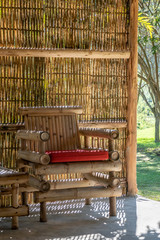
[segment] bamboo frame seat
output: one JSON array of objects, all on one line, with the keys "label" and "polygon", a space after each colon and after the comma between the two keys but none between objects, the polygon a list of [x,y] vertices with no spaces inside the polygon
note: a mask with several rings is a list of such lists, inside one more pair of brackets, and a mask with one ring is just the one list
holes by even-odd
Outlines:
[{"label": "bamboo frame seat", "polygon": [[39,191],[44,192],[48,191],[50,188],[50,184],[47,182],[38,179],[28,173],[24,172],[19,172],[9,169],[1,167],[0,168],[0,197],[9,196],[11,196],[12,200],[12,203],[10,207],[5,207],[1,206],[0,209],[0,217],[12,217],[12,229],[18,229],[19,225],[18,218],[20,216],[28,216],[29,214],[29,208],[27,204],[20,205],[19,202],[19,193],[24,191],[22,186],[26,186],[27,185],[35,188]]},{"label": "bamboo frame seat", "polygon": [[26,183],[28,180],[28,174],[26,173],[18,173],[13,171],[13,170],[0,167],[0,197],[7,195],[11,195],[12,197],[12,206],[10,207],[0,207],[0,217],[12,217],[12,229],[18,229],[19,224],[18,221],[18,217],[21,216],[28,216],[29,214],[29,207],[26,205],[19,206],[19,183]]},{"label": "bamboo frame seat", "polygon": [[[25,129],[17,132],[17,138],[21,139],[21,149],[18,153],[19,161],[19,168],[24,170],[31,169],[35,175],[43,179],[54,174],[70,174],[79,173],[81,177],[82,181],[71,181],[59,182],[61,181],[51,182],[51,190],[46,193],[35,191],[35,202],[40,202],[40,221],[47,222],[46,213],[46,202],[62,200],[86,198],[86,204],[90,204],[90,198],[101,197],[110,197],[110,216],[116,216],[116,197],[121,196],[122,192],[119,179],[115,177],[115,172],[121,171],[122,167],[118,152],[113,149],[113,142],[117,139],[119,134],[117,130],[103,129],[79,128],[77,121],[77,114],[82,114],[82,108],[77,106],[69,107],[57,106],[59,107],[38,107],[20,108],[20,114],[24,115]],[[46,152],[47,151],[61,151],[83,149],[91,150],[88,143],[89,137],[107,138],[109,142],[109,159],[101,161],[71,162],[65,162],[50,164],[50,159]],[[95,174],[102,172],[109,172],[104,179]],[[85,138],[85,146],[82,147],[80,135]],[[32,190],[26,190],[27,193]]]}]

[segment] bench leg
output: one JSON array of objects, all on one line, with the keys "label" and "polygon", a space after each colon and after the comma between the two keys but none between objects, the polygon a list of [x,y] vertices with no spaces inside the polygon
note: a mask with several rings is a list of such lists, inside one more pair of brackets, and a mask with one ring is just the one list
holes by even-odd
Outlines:
[{"label": "bench leg", "polygon": [[40,202],[40,222],[47,222],[47,218],[46,209],[46,202],[42,202],[41,204]]},{"label": "bench leg", "polygon": [[85,201],[85,205],[91,205],[91,199],[90,198],[86,198]]},{"label": "bench leg", "polygon": [[109,198],[110,206],[110,216],[116,216],[117,215],[116,206],[116,197],[111,197]]},{"label": "bench leg", "polygon": [[[19,192],[19,185],[17,184],[13,184],[12,187],[12,205],[14,208],[18,208],[19,204],[18,202]],[[12,229],[18,229],[19,225],[18,218],[18,216],[13,216],[12,219]]]}]

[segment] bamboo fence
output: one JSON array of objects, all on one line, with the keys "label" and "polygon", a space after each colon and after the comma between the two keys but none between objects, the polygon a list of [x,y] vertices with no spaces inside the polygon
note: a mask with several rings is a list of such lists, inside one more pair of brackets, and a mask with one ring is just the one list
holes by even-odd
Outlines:
[{"label": "bamboo fence", "polygon": [[[18,112],[18,107],[31,106],[40,106],[79,105],[83,107],[83,114],[77,118],[81,122],[105,121],[112,122],[126,122],[127,116],[128,92],[128,82],[129,76],[128,69],[129,59],[98,59],[50,57],[38,57],[0,56],[0,150],[0,162],[4,167],[16,169],[17,150],[19,149],[19,143],[15,138],[15,130],[12,128],[13,124],[18,124],[17,129],[22,127],[23,119]],[[79,50],[121,52],[129,50],[129,38],[130,12],[129,0],[58,0],[54,1],[50,0],[0,0],[0,49],[39,49],[44,50],[72,49]],[[126,138],[127,128],[119,128],[120,136],[116,142],[115,148],[119,151],[121,160],[123,164],[123,169],[121,173],[122,178],[126,179],[126,162],[125,158]],[[90,139],[90,147],[97,147],[108,148],[108,141],[100,139]],[[53,178],[58,179],[68,178],[68,176],[58,175]]]}]

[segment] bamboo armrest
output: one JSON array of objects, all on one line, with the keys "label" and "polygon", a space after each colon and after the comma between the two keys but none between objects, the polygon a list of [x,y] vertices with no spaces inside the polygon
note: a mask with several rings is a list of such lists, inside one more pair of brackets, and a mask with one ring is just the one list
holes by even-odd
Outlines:
[{"label": "bamboo armrest", "polygon": [[85,128],[79,128],[79,133],[84,136],[97,137],[111,139],[117,139],[119,135],[119,134],[118,130],[105,129],[101,129]]},{"label": "bamboo armrest", "polygon": [[28,151],[20,151],[22,150],[18,151],[18,156],[19,160],[20,158],[31,162],[40,164],[45,165],[49,164],[50,160],[50,159],[49,155],[45,154],[41,154],[36,152]]},{"label": "bamboo armrest", "polygon": [[19,130],[18,132],[17,130],[16,137],[19,139],[31,140],[36,141],[48,141],[50,137],[49,133],[48,132],[40,131],[35,131],[23,130]]}]

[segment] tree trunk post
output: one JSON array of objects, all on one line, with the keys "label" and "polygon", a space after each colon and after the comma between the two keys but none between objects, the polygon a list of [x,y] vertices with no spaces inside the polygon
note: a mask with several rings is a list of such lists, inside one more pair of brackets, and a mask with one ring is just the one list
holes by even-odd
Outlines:
[{"label": "tree trunk post", "polygon": [[159,131],[159,127],[160,121],[159,117],[155,116],[155,142],[160,142]]},{"label": "tree trunk post", "polygon": [[127,194],[130,196],[135,196],[137,193],[136,169],[136,165],[137,145],[137,75],[138,53],[138,43],[137,39],[138,33],[138,0],[130,0],[130,49],[131,55],[129,60],[128,73],[129,77],[128,90],[128,96],[127,117],[128,127],[127,132],[128,134],[126,144],[126,151],[127,173],[127,181],[128,185]]}]

